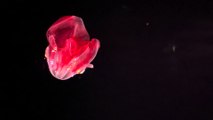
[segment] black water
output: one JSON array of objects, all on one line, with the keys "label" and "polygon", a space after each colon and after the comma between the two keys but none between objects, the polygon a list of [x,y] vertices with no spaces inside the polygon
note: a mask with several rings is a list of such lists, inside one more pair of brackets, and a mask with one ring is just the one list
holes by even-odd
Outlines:
[{"label": "black water", "polygon": [[[65,2],[59,1],[42,2],[36,1],[24,1],[8,2],[3,8],[6,15],[2,24],[6,26],[4,31],[9,34],[9,38],[3,39],[7,44],[2,45],[3,50],[2,52],[7,74],[3,74],[2,82],[4,104],[5,118],[11,119],[46,120],[138,120],[192,120],[196,119],[203,120],[211,120],[213,117],[213,13],[212,2],[196,2],[172,1],[168,2],[158,1],[129,1],[125,2],[107,1],[70,1]],[[91,38],[98,38],[101,43],[101,47],[93,63],[95,69],[87,69],[83,75],[78,75],[66,81],[60,81],[52,77],[50,73],[46,62],[44,58],[44,51],[48,44],[45,35],[47,30],[54,21],[65,15],[75,15],[82,18],[89,33]]]}]

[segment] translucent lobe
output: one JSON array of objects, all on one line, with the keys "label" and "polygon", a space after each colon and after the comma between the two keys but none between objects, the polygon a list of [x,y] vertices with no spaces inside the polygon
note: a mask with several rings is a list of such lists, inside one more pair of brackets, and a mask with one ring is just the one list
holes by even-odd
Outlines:
[{"label": "translucent lobe", "polygon": [[97,53],[100,46],[100,43],[98,39],[92,39],[90,42],[90,38],[88,32],[87,32],[82,19],[76,16],[65,16],[56,21],[48,30],[46,34],[49,44],[45,51],[45,56],[47,59],[47,61],[51,74],[58,79],[63,80],[70,79],[68,78],[72,77],[77,74],[82,74],[85,70],[87,68],[93,68],[93,64],[90,64],[95,57]]}]

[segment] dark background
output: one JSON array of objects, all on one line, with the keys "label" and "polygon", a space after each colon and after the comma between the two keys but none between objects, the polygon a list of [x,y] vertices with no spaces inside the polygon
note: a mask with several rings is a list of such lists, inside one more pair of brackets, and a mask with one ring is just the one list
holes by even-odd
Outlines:
[{"label": "dark background", "polygon": [[[63,1],[21,1],[12,1],[2,5],[3,11],[6,15],[2,20],[2,28],[6,34],[7,38],[2,40],[2,57],[4,61],[2,64],[6,72],[2,78],[3,93],[2,97],[5,114],[3,117],[7,119],[50,120],[160,120],[213,120],[213,6],[213,2],[181,1],[132,1],[82,1],[75,0]],[[46,62],[44,58],[44,51],[48,44],[45,35],[47,30],[55,20],[65,15],[75,15],[82,18],[89,33],[92,38],[98,38],[102,44],[96,57],[92,63],[94,64],[94,69],[87,69],[83,75],[78,75],[66,81],[61,81],[54,78],[50,73]]]}]

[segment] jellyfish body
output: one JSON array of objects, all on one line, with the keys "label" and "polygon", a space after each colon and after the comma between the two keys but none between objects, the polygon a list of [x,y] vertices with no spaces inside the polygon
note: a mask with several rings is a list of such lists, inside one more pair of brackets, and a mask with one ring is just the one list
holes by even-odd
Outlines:
[{"label": "jellyfish body", "polygon": [[52,75],[56,78],[60,80],[66,80],[72,77],[77,74],[81,74],[84,73],[85,69],[88,68],[93,68],[92,61],[95,57],[100,47],[100,43],[98,39],[92,39],[91,41],[88,33],[81,18],[76,16],[66,16],[57,20],[47,31],[46,36],[49,43],[49,45],[46,49],[45,51],[45,55],[48,65],[50,71]]}]

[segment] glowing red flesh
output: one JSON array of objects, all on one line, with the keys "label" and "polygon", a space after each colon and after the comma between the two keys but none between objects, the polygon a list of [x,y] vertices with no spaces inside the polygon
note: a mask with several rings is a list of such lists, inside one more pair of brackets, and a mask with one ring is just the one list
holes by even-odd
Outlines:
[{"label": "glowing red flesh", "polygon": [[90,64],[95,57],[97,53],[100,46],[100,43],[98,39],[94,39],[90,40],[89,34],[87,32],[82,19],[76,16],[66,16],[57,20],[48,30],[46,34],[49,44],[45,51],[45,55],[51,74],[58,79],[62,80],[66,80],[73,76],[77,74],[82,74],[85,70],[87,68],[93,68],[93,64]]}]

